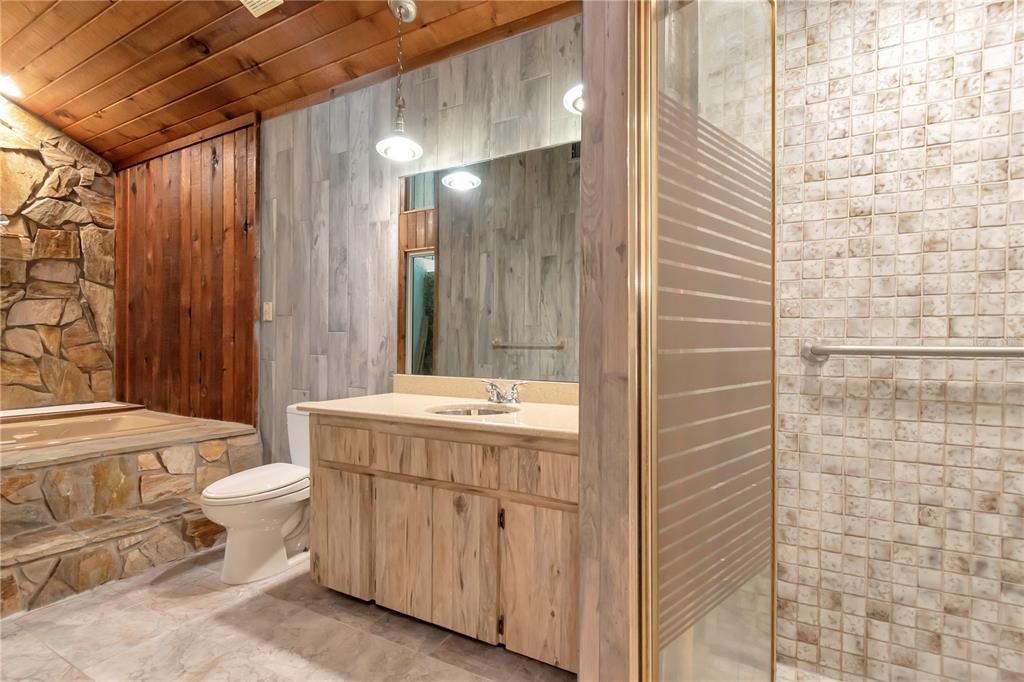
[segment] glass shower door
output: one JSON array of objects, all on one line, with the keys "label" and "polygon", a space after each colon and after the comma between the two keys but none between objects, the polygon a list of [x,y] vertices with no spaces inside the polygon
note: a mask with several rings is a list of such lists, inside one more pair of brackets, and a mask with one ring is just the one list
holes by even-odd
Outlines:
[{"label": "glass shower door", "polygon": [[652,527],[649,534],[651,655],[658,679],[716,681],[771,680],[773,655],[773,425],[774,415],[772,6],[765,0],[693,0],[656,3],[653,30],[654,224],[651,245],[655,285],[652,344],[652,444],[648,512]]}]

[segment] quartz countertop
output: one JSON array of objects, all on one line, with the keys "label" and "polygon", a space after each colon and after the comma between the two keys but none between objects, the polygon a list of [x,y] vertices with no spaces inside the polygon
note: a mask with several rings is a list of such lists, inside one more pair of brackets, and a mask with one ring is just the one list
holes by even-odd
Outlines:
[{"label": "quartz countertop", "polygon": [[578,440],[579,406],[525,402],[506,406],[516,408],[516,412],[482,416],[461,416],[437,414],[433,410],[451,407],[470,406],[494,406],[485,401],[469,398],[402,393],[387,393],[342,399],[302,403],[297,406],[299,410],[312,413],[441,427],[519,435]]}]

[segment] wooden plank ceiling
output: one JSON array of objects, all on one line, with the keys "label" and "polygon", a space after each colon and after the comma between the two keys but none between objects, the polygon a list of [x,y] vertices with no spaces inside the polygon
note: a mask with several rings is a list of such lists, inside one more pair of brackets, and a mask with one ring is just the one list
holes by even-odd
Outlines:
[{"label": "wooden plank ceiling", "polygon": [[[0,5],[0,72],[12,78],[23,94],[16,102],[115,163],[230,119],[253,112],[269,112],[369,74],[394,69],[396,22],[383,0],[313,1],[292,0],[256,19],[236,0],[84,0],[28,1],[4,0]],[[405,27],[407,66],[421,65],[579,11],[579,0],[420,0],[416,24]]]}]

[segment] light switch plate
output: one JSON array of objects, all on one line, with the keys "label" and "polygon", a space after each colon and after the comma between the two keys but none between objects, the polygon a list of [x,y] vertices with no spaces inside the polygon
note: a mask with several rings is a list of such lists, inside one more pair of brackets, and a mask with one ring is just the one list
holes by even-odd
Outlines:
[{"label": "light switch plate", "polygon": [[273,302],[267,301],[263,302],[262,309],[262,314],[261,318],[263,322],[268,322],[273,320]]}]

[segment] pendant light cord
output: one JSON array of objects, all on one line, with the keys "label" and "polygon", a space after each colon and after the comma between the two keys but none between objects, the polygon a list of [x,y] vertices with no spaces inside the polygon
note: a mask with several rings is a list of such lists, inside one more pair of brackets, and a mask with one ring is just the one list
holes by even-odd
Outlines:
[{"label": "pendant light cord", "polygon": [[395,101],[396,113],[395,130],[400,133],[405,131],[404,120],[404,114],[405,102],[402,93],[402,79],[404,71],[404,60],[402,26],[404,19],[403,13],[399,12],[398,21],[397,50],[397,64],[398,68],[397,77],[396,99]]}]

